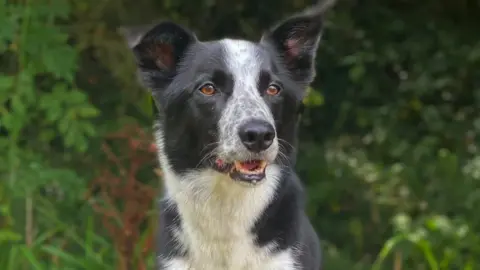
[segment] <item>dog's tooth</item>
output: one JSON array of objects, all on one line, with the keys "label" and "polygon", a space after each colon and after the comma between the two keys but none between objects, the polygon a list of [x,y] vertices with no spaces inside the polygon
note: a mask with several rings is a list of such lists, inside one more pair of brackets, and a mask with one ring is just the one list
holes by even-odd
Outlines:
[{"label": "dog's tooth", "polygon": [[258,182],[256,180],[252,180],[252,184],[256,184]]}]

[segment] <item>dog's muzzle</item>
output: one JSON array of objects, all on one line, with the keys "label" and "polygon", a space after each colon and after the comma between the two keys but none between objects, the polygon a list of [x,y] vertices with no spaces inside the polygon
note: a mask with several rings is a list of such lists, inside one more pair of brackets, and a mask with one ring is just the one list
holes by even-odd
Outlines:
[{"label": "dog's muzzle", "polygon": [[224,156],[220,155],[213,161],[212,167],[219,172],[228,174],[234,180],[246,183],[253,184],[260,182],[265,178],[267,166],[274,160],[274,155],[276,151],[274,147],[276,139],[276,131],[272,124],[264,120],[258,119],[251,119],[239,125],[235,134],[237,141],[238,150],[229,153]]}]

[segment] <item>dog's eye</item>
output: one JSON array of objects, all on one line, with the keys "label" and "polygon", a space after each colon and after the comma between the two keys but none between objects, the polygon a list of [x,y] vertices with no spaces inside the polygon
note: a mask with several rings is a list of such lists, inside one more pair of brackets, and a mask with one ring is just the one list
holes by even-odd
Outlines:
[{"label": "dog's eye", "polygon": [[273,96],[278,95],[280,91],[280,87],[276,85],[272,84],[270,85],[269,86],[266,91],[266,94]]},{"label": "dog's eye", "polygon": [[215,87],[211,84],[206,84],[199,88],[199,89],[204,95],[211,96],[215,94],[216,92],[216,91]]}]

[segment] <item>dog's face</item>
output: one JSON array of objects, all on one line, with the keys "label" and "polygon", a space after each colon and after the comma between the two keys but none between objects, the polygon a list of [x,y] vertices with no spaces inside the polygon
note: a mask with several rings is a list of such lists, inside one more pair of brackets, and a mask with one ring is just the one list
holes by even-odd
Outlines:
[{"label": "dog's face", "polygon": [[211,169],[230,175],[232,179],[255,184],[265,178],[265,169],[268,164],[289,162],[293,155],[299,110],[307,87],[314,78],[314,61],[322,30],[322,10],[313,8],[282,21],[266,33],[259,42],[227,39],[206,42],[198,40],[194,34],[180,26],[170,22],[163,22],[144,31],[140,29],[130,29],[126,35],[136,58],[140,78],[144,85],[150,89],[160,111],[161,116],[162,152],[175,172],[180,173],[198,169]]}]

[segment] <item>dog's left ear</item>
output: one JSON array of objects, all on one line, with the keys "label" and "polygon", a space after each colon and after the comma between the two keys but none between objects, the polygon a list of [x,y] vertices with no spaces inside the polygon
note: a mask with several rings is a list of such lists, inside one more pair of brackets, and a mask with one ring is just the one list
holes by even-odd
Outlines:
[{"label": "dog's left ear", "polygon": [[315,76],[315,70],[314,66],[316,54],[322,33],[324,12],[335,2],[327,0],[307,9],[302,12],[292,16],[279,23],[263,35],[261,41],[262,44],[271,45],[278,52],[281,59],[294,80],[298,82],[306,85],[311,83]]},{"label": "dog's left ear", "polygon": [[171,22],[165,21],[155,25],[131,27],[122,27],[118,30],[125,38],[130,48],[133,52],[137,61],[137,65],[141,68],[152,71],[156,71],[168,78],[175,70],[177,65],[183,56],[188,47],[197,40],[196,36],[191,32],[181,26]]}]

